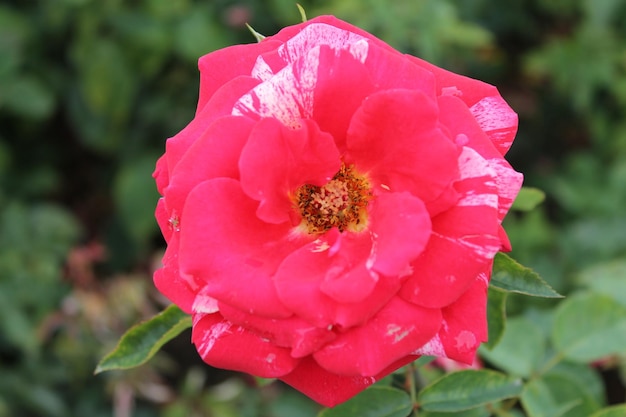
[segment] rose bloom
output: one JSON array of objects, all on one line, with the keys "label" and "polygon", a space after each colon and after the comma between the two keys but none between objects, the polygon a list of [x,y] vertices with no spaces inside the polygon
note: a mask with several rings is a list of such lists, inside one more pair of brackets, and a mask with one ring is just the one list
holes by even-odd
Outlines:
[{"label": "rose bloom", "polygon": [[471,364],[479,344],[487,339],[486,298],[493,258],[498,251],[511,249],[501,223],[521,186],[522,178],[503,158],[516,134],[517,117],[493,86],[443,70],[412,56],[402,54],[373,36],[329,15],[287,28],[259,43],[227,47],[200,58],[200,93],[195,118],[181,132],[167,141],[165,154],[159,159],[154,175],[161,196],[155,213],[167,244],[162,266],[153,277],[159,290],[193,318],[192,340],[204,361],[213,366],[282,380],[327,407],[343,402],[391,372],[427,353]]}]

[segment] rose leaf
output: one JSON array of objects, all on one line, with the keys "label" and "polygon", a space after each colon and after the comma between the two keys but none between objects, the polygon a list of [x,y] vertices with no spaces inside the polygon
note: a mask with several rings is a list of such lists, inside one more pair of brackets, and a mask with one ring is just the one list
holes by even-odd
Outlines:
[{"label": "rose leaf", "polygon": [[492,349],[497,345],[505,331],[506,325],[506,311],[505,309],[508,293],[499,289],[491,286],[488,291],[487,317],[488,321],[488,331],[489,339],[485,344],[488,349]]},{"label": "rose leaf", "polygon": [[176,306],[172,305],[163,311],[147,321],[135,325],[124,334],[118,343],[117,347],[102,359],[95,370],[95,374],[109,370],[129,369],[144,364],[166,343],[192,325],[191,317],[186,314]]},{"label": "rose leaf", "polygon": [[530,269],[523,266],[508,256],[501,252],[496,254],[494,261],[491,285],[502,290],[538,297],[551,298],[562,298],[562,295],[558,293],[536,273]]},{"label": "rose leaf", "polygon": [[623,352],[626,345],[626,308],[610,297],[603,295],[589,292],[585,292],[573,296],[560,304],[555,314],[552,332],[552,339],[555,348],[568,359],[578,362],[587,363],[617,353]]},{"label": "rose leaf", "polygon": [[521,394],[523,387],[521,379],[490,370],[483,369],[481,370],[466,370],[447,374],[427,386],[419,393],[418,402],[421,408],[427,411],[453,412],[471,409],[489,403],[513,397],[517,397]]},{"label": "rose leaf", "polygon": [[545,200],[545,194],[543,191],[536,188],[528,187],[522,187],[519,192],[511,208],[512,210],[525,211],[531,211]]},{"label": "rose leaf", "polygon": [[408,394],[404,391],[389,387],[384,387],[374,386],[362,392],[348,401],[333,408],[325,409],[317,417],[406,417],[412,409],[412,403]]}]

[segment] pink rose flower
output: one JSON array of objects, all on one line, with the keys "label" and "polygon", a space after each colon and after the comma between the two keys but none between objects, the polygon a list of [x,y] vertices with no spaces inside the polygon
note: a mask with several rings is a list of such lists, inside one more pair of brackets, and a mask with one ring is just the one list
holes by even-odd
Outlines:
[{"label": "pink rose flower", "polygon": [[169,140],[154,174],[161,196],[155,213],[167,244],[162,267],[153,277],[159,290],[193,317],[193,341],[203,359],[212,366],[281,379],[327,407],[343,402],[387,374],[427,353],[471,364],[479,344],[487,339],[486,296],[493,259],[498,251],[511,249],[501,223],[521,186],[522,178],[503,158],[517,131],[517,117],[493,86],[449,72],[411,56],[401,54],[373,36],[331,16],[324,16],[285,29],[259,43],[234,46],[213,52],[200,59],[200,93],[196,115],[189,125]]}]

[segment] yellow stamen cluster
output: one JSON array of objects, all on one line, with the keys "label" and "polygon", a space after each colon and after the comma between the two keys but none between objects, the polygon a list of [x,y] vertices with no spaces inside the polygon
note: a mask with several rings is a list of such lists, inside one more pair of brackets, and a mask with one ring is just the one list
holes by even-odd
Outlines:
[{"label": "yellow stamen cluster", "polygon": [[301,227],[310,234],[321,234],[335,227],[341,232],[346,231],[359,232],[364,230],[367,224],[367,206],[372,196],[370,184],[366,178],[355,171],[354,167],[342,164],[341,168],[327,184],[321,187],[308,184],[300,186],[294,194],[294,204],[302,219]]}]

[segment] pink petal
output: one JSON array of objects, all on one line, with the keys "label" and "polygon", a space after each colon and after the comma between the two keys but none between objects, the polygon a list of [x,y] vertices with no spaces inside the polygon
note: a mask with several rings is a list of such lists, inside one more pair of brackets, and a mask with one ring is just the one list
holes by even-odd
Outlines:
[{"label": "pink petal", "polygon": [[328,15],[316,17],[298,25],[290,26],[284,28],[278,33],[270,38],[268,39],[287,41],[294,38],[306,28],[309,26],[316,26],[315,31],[320,32],[326,31],[333,34],[338,30],[350,32],[368,40],[369,43],[376,45],[379,47],[394,51],[389,45],[365,31],[335,17]]},{"label": "pink petal", "polygon": [[241,311],[223,303],[219,303],[219,310],[226,320],[230,322],[241,326],[264,338],[269,339],[274,345],[291,348],[291,355],[295,358],[307,356],[311,354],[320,348],[328,342],[336,339],[336,334],[326,328],[315,327],[301,318],[292,316],[284,319],[277,319],[261,317]]},{"label": "pink petal", "polygon": [[[257,118],[275,118],[288,127],[297,127],[302,119],[313,119],[318,123],[321,129],[333,135],[340,145],[345,141],[345,133],[351,116],[364,98],[374,89],[367,71],[358,58],[348,51],[336,50],[327,45],[323,44],[310,49],[288,65],[246,94],[235,105],[233,114]],[[342,97],[341,101],[336,99]]]},{"label": "pink petal", "polygon": [[438,98],[440,112],[440,120],[449,130],[451,137],[456,138],[460,145],[470,147],[479,153],[483,158],[488,159],[495,158],[502,159],[502,155],[493,143],[479,125],[464,102],[459,97],[451,96],[443,96]]},{"label": "pink petal", "polygon": [[409,191],[427,204],[436,200],[451,184],[458,174],[457,157],[458,153],[457,146],[443,134],[439,127],[436,101],[419,91],[403,90],[388,90],[370,95],[354,115],[348,133],[346,162],[355,164],[357,169],[368,174],[376,184],[381,184],[393,192]]},{"label": "pink petal", "polygon": [[409,193],[383,193],[376,198],[371,215],[372,219],[371,229],[374,236],[373,248],[367,262],[368,266],[377,272],[391,276],[396,276],[407,270],[411,261],[422,252],[431,234],[431,220],[423,202]]},{"label": "pink petal", "polygon": [[304,359],[290,374],[280,377],[282,381],[292,386],[317,402],[327,407],[332,407],[346,401],[357,394],[397,369],[417,359],[417,356],[408,356],[399,360],[375,376],[341,376],[325,370],[318,365],[313,359],[309,358]]},{"label": "pink petal", "polygon": [[190,191],[197,185],[206,180],[219,177],[239,178],[238,160],[243,148],[246,143],[254,125],[254,121],[241,117],[227,116],[219,119],[209,126],[203,134],[197,138],[180,160],[170,175],[170,185],[166,188],[164,193],[170,213],[174,210],[180,214],[183,210],[186,199]]},{"label": "pink petal", "polygon": [[442,95],[449,94],[458,96],[469,107],[475,104],[484,98],[498,95],[498,91],[493,85],[445,70],[414,56],[406,55],[407,59],[411,60],[417,65],[431,72],[435,77],[438,95]]},{"label": "pink petal", "polygon": [[292,236],[290,227],[271,225],[259,220],[255,214],[257,203],[243,193],[238,181],[226,178],[218,178],[201,183],[189,195],[181,219],[180,269],[183,275],[190,275],[205,283],[208,293],[211,297],[245,311],[263,316],[281,318],[287,317],[292,314],[281,302],[277,296],[271,277],[286,256],[307,242],[307,238]]},{"label": "pink petal", "polygon": [[463,145],[472,148],[488,161],[490,168],[495,171],[495,177],[498,190],[498,205],[500,222],[504,218],[520,189],[523,179],[523,175],[513,170],[509,164],[502,157],[503,150],[497,147],[490,139],[466,106],[459,98],[450,96],[439,97],[442,121],[450,131],[451,135],[464,142]]},{"label": "pink petal", "polygon": [[266,52],[277,48],[282,43],[269,39],[264,42],[239,45],[232,46],[218,50],[203,56],[199,60],[198,65],[200,72],[200,94],[196,113],[200,113],[206,104],[211,98],[216,91],[229,81],[241,75],[250,75],[257,56]]},{"label": "pink petal", "polygon": [[342,375],[352,375],[375,376],[392,364],[414,351],[432,338],[439,330],[442,318],[440,310],[423,308],[394,297],[390,302],[365,324],[340,335],[313,355],[319,365],[330,372]]},{"label": "pink petal", "polygon": [[435,79],[432,73],[408,59],[407,56],[399,53],[395,50],[390,50],[379,46],[371,45],[369,48],[365,65],[369,72],[371,77],[375,84],[377,91],[392,89],[407,89],[424,92],[428,97],[436,97],[435,83]]},{"label": "pink petal", "polygon": [[356,237],[333,230],[315,241],[291,253],[281,265],[274,278],[277,291],[282,303],[297,315],[320,328],[335,327],[347,328],[364,323],[386,304],[400,288],[401,279],[394,277],[379,276],[364,268],[371,244],[367,235]]},{"label": "pink petal", "polygon": [[470,108],[472,114],[482,129],[498,149],[503,156],[511,146],[517,132],[518,122],[518,118],[516,114],[500,95],[495,95],[483,98]]},{"label": "pink petal", "polygon": [[456,301],[442,310],[444,324],[440,330],[439,335],[447,357],[467,364],[471,365],[475,358],[475,353],[481,343],[487,341],[487,320],[486,315],[488,276],[491,269],[491,263],[485,269],[474,281],[465,293]]},{"label": "pink petal", "polygon": [[294,217],[293,203],[291,196],[300,185],[309,184],[321,186],[327,183],[341,167],[340,155],[335,146],[332,136],[319,130],[318,126],[312,120],[301,120],[298,128],[293,129],[285,126],[275,119],[267,118],[259,121],[252,132],[247,143],[241,152],[239,163],[241,175],[241,186],[246,194],[260,203],[256,212],[259,218],[267,222],[277,224],[288,221]]},{"label": "pink petal", "polygon": [[249,373],[257,376],[269,378],[280,377],[292,372],[298,364],[300,360],[291,356],[288,349],[275,346],[269,342],[239,326],[224,320],[219,313],[213,314],[195,314],[192,335],[192,340],[203,360],[210,365],[219,368]]},{"label": "pink petal", "polygon": [[454,186],[461,195],[457,206],[433,218],[433,234],[423,254],[413,262],[412,267],[415,272],[405,283],[400,293],[403,298],[419,305],[433,308],[446,306],[456,300],[467,288],[475,278],[493,258],[501,247],[497,206],[498,202],[497,190],[494,179],[495,173],[488,163],[474,151],[465,147],[459,161],[461,172],[461,179]]},{"label": "pink petal", "polygon": [[171,301],[182,309],[186,313],[191,314],[192,310],[192,306],[197,293],[198,286],[191,280],[180,275],[178,260],[179,240],[179,234],[175,232],[170,240],[162,260],[162,267],[154,272],[153,279],[156,288]]},{"label": "pink petal", "polygon": [[243,95],[257,84],[259,81],[249,77],[237,77],[224,85],[212,98],[186,127],[175,136],[167,140],[165,157],[167,162],[167,169],[170,174],[173,171],[183,156],[189,149],[193,143],[201,137],[208,127],[217,119],[231,114],[234,103]]}]

